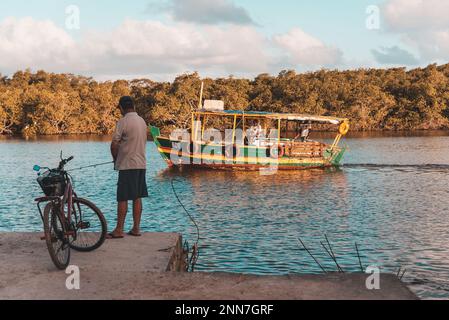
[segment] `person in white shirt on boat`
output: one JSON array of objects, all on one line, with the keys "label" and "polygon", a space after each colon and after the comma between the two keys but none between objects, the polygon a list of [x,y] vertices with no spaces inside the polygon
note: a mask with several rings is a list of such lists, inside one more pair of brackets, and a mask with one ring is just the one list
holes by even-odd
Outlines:
[{"label": "person in white shirt on boat", "polygon": [[259,124],[255,126],[251,126],[248,133],[248,139],[249,145],[256,146],[260,146],[260,140],[262,136],[263,132],[262,128],[260,124]]},{"label": "person in white shirt on boat", "polygon": [[311,125],[309,124],[310,125],[306,125],[302,127],[301,136],[301,141],[303,142],[307,142],[309,138],[310,134]]}]

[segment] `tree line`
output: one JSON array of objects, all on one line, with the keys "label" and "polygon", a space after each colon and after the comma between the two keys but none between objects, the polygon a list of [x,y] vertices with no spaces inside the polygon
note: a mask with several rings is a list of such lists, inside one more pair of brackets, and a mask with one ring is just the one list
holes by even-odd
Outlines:
[{"label": "tree line", "polygon": [[362,131],[383,130],[425,130],[449,128],[449,64],[439,66],[433,64],[426,67],[409,70],[405,68],[381,69],[364,69],[344,71],[327,70],[298,74],[294,71],[283,71],[277,76],[262,74],[251,80],[232,77],[213,79],[209,78],[201,79],[198,73],[180,75],[172,82],[160,82],[144,79],[99,82],[91,78],[69,74],[58,74],[43,72],[19,71],[9,77],[0,75],[0,134],[6,135],[111,134],[120,115],[117,105],[120,96],[129,95],[135,99],[137,112],[148,122],[168,132],[175,128],[188,127],[190,123],[190,112],[198,106],[199,88],[204,81],[204,99],[220,99],[224,101],[227,109],[254,111],[285,112],[346,117],[351,119],[352,130]]}]

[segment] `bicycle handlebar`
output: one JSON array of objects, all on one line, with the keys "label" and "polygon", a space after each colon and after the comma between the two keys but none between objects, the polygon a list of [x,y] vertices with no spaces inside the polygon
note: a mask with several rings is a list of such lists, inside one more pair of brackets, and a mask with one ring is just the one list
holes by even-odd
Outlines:
[{"label": "bicycle handlebar", "polygon": [[60,160],[62,161],[59,164],[58,169],[61,170],[63,169],[66,164],[74,159],[74,157],[72,156],[67,159]]},{"label": "bicycle handlebar", "polygon": [[37,165],[36,164],[33,168],[33,170],[39,172],[43,169],[49,170],[51,172],[59,171],[63,171],[64,170],[64,166],[68,163],[74,159],[74,157],[72,156],[67,159],[62,159],[62,157],[57,169],[51,169],[47,167],[41,167]]}]

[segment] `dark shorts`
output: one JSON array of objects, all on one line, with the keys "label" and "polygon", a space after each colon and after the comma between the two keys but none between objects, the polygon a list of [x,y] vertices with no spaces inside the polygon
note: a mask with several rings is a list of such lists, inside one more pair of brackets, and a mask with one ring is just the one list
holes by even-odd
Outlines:
[{"label": "dark shorts", "polygon": [[129,201],[133,201],[142,198],[148,197],[148,191],[146,181],[146,170],[127,170],[123,171],[119,171],[119,176],[117,192],[117,202]]}]

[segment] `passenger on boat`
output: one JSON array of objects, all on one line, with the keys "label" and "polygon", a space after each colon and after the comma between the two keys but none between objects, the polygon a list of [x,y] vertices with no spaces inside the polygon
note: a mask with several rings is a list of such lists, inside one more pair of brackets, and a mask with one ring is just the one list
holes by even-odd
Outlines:
[{"label": "passenger on boat", "polygon": [[260,124],[256,125],[258,126],[251,126],[248,133],[248,139],[249,145],[255,146],[259,146],[260,144],[260,139],[262,136],[262,128]]},{"label": "passenger on boat", "polygon": [[307,142],[309,138],[310,134],[311,125],[305,125],[307,126],[303,126],[301,133],[301,141],[303,142]]}]

